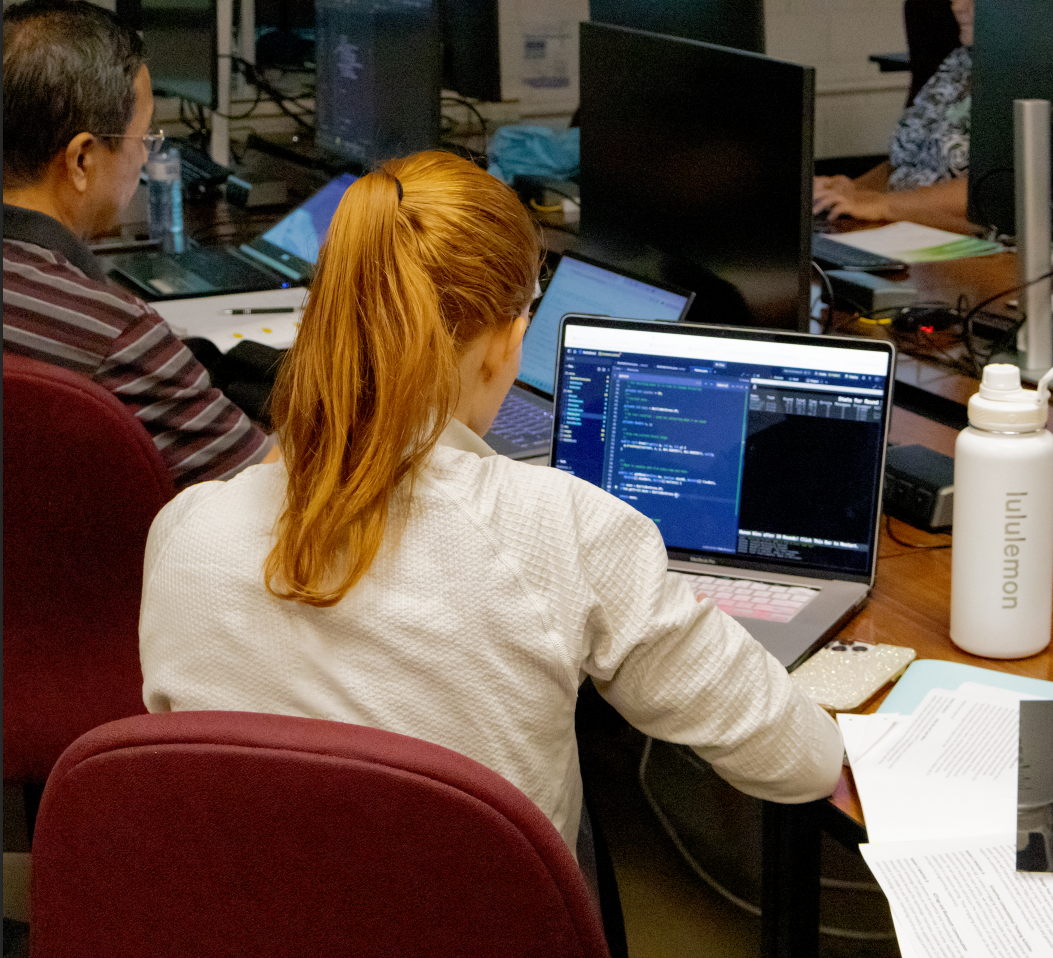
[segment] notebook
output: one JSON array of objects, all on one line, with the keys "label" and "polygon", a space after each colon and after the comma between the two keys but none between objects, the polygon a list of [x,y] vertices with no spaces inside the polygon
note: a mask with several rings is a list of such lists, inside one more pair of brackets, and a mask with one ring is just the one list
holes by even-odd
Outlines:
[{"label": "notebook", "polygon": [[886,342],[713,326],[671,325],[570,314],[561,324],[551,464],[604,488],[654,520],[665,541],[672,570],[687,575],[695,595],[708,595],[738,620],[789,670],[802,663],[866,603],[876,570],[881,493],[894,366],[894,348]]},{"label": "notebook", "polygon": [[695,297],[693,293],[675,286],[647,281],[611,266],[605,266],[576,254],[565,253],[560,260],[537,307],[524,340],[518,379],[506,398],[485,440],[496,452],[519,460],[548,454],[551,445],[554,381],[561,317],[569,312],[625,316],[642,319],[677,321],[685,315]]},{"label": "notebook", "polygon": [[345,191],[357,178],[346,172],[334,179],[259,237],[237,248],[207,248],[193,245],[180,254],[155,251],[140,251],[110,257],[111,275],[134,288],[143,297],[152,301],[282,288],[304,284],[309,280],[330,222]]}]

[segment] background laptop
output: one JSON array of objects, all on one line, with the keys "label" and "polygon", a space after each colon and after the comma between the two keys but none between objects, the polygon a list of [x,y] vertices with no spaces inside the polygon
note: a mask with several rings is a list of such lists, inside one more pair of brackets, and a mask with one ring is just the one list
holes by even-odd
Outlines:
[{"label": "background laptop", "polygon": [[110,256],[111,274],[149,300],[210,296],[247,291],[277,289],[304,284],[309,280],[330,222],[345,191],[357,179],[352,174],[342,174],[334,179],[262,235],[238,248],[209,248],[190,246],[181,254],[146,251]]},{"label": "background laptop", "polygon": [[691,574],[693,590],[709,595],[734,616],[788,669],[798,665],[865,604],[875,573],[883,471],[894,368],[894,347],[884,342],[736,328],[660,324],[570,314],[561,327],[552,465],[603,487],[654,520],[663,536],[673,570]]},{"label": "background laptop", "polygon": [[498,453],[517,459],[546,455],[550,452],[552,429],[552,404],[561,319],[567,312],[625,316],[643,319],[677,321],[685,315],[694,298],[694,293],[673,286],[644,281],[614,267],[604,266],[575,254],[566,253],[561,258],[536,309],[524,340],[519,376],[484,441]]}]

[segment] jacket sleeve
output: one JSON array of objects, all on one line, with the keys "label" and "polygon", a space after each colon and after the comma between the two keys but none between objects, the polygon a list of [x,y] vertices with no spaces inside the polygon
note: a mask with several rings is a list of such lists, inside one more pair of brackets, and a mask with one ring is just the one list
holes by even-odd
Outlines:
[{"label": "jacket sleeve", "polygon": [[229,478],[246,467],[262,460],[273,443],[243,412],[210,383],[209,374],[154,310],[140,302],[141,309],[115,340],[93,378],[116,395],[146,427],[169,469],[178,490],[205,480]]},{"label": "jacket sleeve", "polygon": [[842,772],[843,745],[837,723],[799,691],[782,665],[730,617],[719,610],[711,600],[696,601],[683,576],[667,570],[667,553],[657,529],[648,518],[610,497],[600,501],[590,493],[578,502],[579,553],[593,597],[583,665],[602,695],[634,726],[653,737],[689,745],[734,787],[755,797],[790,803],[810,801],[831,794]]}]

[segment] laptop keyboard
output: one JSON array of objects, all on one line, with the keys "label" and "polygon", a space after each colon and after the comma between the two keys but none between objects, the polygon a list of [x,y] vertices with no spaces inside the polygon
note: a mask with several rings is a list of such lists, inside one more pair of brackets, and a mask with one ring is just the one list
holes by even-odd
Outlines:
[{"label": "laptop keyboard", "polygon": [[711,597],[721,610],[737,618],[754,618],[787,623],[818,594],[819,589],[801,586],[791,586],[754,580],[704,574],[680,573],[690,579],[689,585],[696,598]]},{"label": "laptop keyboard", "polygon": [[551,411],[540,407],[514,392],[510,392],[503,403],[491,429],[494,434],[520,448],[527,448],[548,443],[551,436],[553,415]]}]

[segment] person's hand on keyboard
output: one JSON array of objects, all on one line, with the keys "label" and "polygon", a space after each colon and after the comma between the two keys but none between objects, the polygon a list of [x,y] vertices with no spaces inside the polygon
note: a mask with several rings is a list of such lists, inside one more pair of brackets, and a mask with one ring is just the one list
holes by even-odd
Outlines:
[{"label": "person's hand on keyboard", "polygon": [[887,192],[861,187],[846,176],[839,175],[831,177],[815,177],[813,188],[813,214],[824,214],[830,221],[845,216],[861,220],[892,220]]}]

